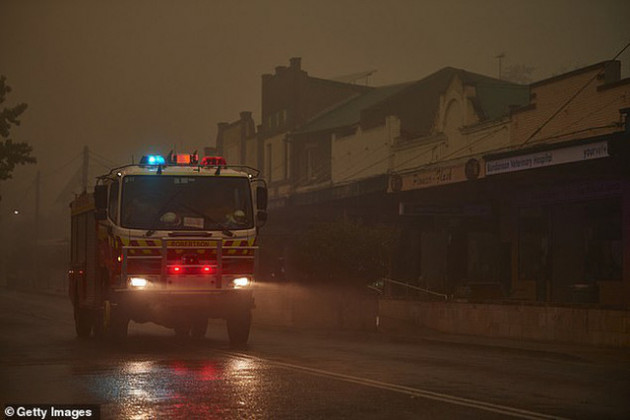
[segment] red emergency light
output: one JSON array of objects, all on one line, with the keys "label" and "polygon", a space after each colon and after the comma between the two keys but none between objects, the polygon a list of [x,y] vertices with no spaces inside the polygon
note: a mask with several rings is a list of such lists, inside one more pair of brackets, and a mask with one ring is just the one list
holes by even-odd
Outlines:
[{"label": "red emergency light", "polygon": [[184,154],[177,154],[172,156],[175,164],[190,164],[191,159],[190,155]]},{"label": "red emergency light", "polygon": [[167,157],[168,164],[181,165],[189,165],[198,163],[198,156],[197,151],[191,154],[179,153],[174,153],[171,151]]},{"label": "red emergency light", "polygon": [[169,273],[173,275],[188,274],[213,274],[214,270],[212,266],[208,265],[200,266],[202,267],[196,266],[188,266],[174,265],[169,267]]},{"label": "red emergency light", "polygon": [[201,164],[203,166],[227,166],[227,163],[225,158],[220,156],[207,156],[202,159]]}]

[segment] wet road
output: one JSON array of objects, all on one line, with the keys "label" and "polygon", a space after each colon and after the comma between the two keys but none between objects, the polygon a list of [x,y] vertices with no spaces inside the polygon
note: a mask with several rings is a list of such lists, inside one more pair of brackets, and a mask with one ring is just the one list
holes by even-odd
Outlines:
[{"label": "wet road", "polygon": [[123,345],[75,339],[69,301],[62,297],[19,293],[0,289],[0,403],[79,403],[100,404],[103,418],[254,418],[269,419],[288,418],[407,419],[430,418],[628,418],[630,414],[630,359],[626,353],[586,349],[568,352],[557,349],[502,347],[424,339],[412,341],[397,340],[377,334],[312,332],[257,328],[252,331],[249,348],[239,351],[229,349],[223,323],[211,323],[206,339],[199,341],[180,341],[170,331],[151,324],[131,324],[129,339]]}]

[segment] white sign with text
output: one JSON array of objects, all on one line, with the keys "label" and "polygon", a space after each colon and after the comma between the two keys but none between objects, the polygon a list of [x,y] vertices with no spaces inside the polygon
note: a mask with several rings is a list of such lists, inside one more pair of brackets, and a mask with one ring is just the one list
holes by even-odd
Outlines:
[{"label": "white sign with text", "polygon": [[562,164],[608,157],[608,145],[607,141],[599,142],[540,152],[500,159],[486,162],[486,176],[491,175],[537,168]]}]

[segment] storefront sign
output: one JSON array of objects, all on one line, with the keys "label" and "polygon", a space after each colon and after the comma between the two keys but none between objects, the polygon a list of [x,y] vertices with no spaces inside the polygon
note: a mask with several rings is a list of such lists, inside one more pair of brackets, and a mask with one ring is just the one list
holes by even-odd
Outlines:
[{"label": "storefront sign", "polygon": [[475,179],[481,176],[482,168],[476,159],[470,159],[468,162],[456,165],[444,166],[431,169],[418,171],[406,174],[394,174],[390,179],[389,192],[405,191],[425,188],[466,181],[468,179]]},{"label": "storefront sign", "polygon": [[569,147],[541,152],[488,161],[486,163],[486,175],[493,175],[497,174],[551,166],[566,163],[576,162],[608,157],[608,143],[604,141],[594,143]]}]

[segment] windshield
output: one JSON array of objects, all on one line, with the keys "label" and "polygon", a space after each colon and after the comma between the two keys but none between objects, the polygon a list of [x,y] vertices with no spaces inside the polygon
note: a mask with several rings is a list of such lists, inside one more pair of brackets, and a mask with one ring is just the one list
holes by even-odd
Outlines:
[{"label": "windshield", "polygon": [[232,177],[168,176],[139,175],[123,177],[121,220],[122,227],[152,230],[162,229],[173,230],[194,230],[245,229],[254,227],[249,182],[248,178]]}]

